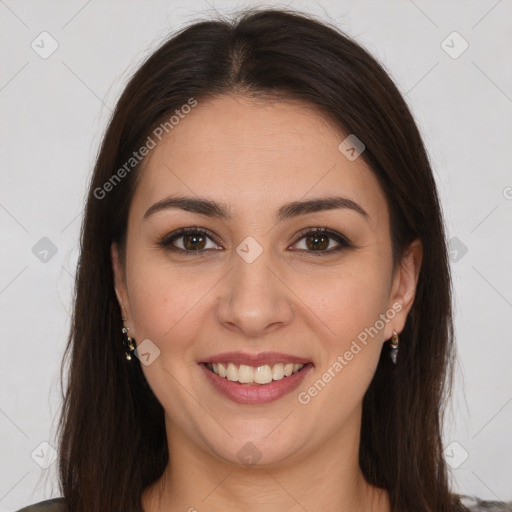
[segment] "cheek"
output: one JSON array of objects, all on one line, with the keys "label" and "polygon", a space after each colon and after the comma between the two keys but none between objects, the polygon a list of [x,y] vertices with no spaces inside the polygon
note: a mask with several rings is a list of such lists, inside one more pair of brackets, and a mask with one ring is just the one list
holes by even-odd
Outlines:
[{"label": "cheek", "polygon": [[161,263],[157,264],[149,258],[142,255],[136,260],[137,264],[130,269],[132,278],[129,282],[130,303],[133,320],[138,338],[142,339],[149,338],[162,348],[171,340],[175,349],[186,341],[181,338],[193,336],[193,331],[200,323],[194,320],[202,312],[202,305],[208,290],[214,287],[215,282],[211,275],[198,275],[193,270],[177,269]]},{"label": "cheek", "polygon": [[298,399],[301,404],[305,404],[305,422],[315,422],[320,436],[326,436],[354,417],[354,413],[361,403],[375,373],[382,348],[382,328],[375,328],[381,314],[385,312],[387,293],[387,275],[380,266],[367,264],[364,272],[354,266],[349,272],[348,268],[334,279],[324,279],[324,290],[329,284],[328,293],[320,294],[321,287],[319,281],[315,287],[318,300],[315,311],[322,322],[328,326],[330,330],[322,329],[321,322],[317,320],[315,329],[318,334],[320,328],[329,334],[317,337],[319,361],[314,378],[299,391]]},{"label": "cheek", "polygon": [[151,340],[158,348],[160,352],[151,364],[141,366],[147,381],[160,402],[173,418],[181,418],[183,409],[187,406],[188,395],[182,392],[182,385],[190,387],[191,375],[198,370],[193,351],[195,347],[194,342],[201,338],[201,334],[204,324],[202,320],[206,312],[208,292],[215,284],[211,276],[199,275],[196,272],[172,269],[166,264],[158,264],[146,257],[145,261],[142,256],[133,260],[138,262],[130,269],[132,278],[129,282],[130,303],[136,334],[137,345],[145,339]]},{"label": "cheek", "polygon": [[[382,349],[384,326],[386,325],[381,316],[387,310],[388,276],[380,264],[364,264],[365,270],[355,269],[346,272],[334,279],[326,280],[325,284],[329,283],[328,293],[320,297],[320,286],[316,287],[318,300],[315,312],[328,329],[329,334],[318,338],[321,356],[316,379],[311,388],[303,390],[306,395],[303,399],[311,399],[312,407],[317,409],[318,415],[329,414],[325,429],[335,428],[340,422],[344,422],[348,416],[360,403],[374,375]],[[316,332],[321,324],[317,323]]]},{"label": "cheek", "polygon": [[[329,338],[334,346],[343,345],[357,337],[359,333],[374,325],[380,314],[385,312],[388,298],[388,285],[389,277],[380,262],[361,258],[359,262],[353,264],[334,274],[327,274],[319,279],[313,280],[313,286],[308,282],[310,302],[314,311],[328,328]],[[302,286],[306,290],[306,282]]]}]

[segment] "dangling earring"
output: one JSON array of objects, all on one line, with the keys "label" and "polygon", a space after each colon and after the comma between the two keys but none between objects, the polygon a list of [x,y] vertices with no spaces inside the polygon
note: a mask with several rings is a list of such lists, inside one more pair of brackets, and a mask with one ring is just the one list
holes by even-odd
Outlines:
[{"label": "dangling earring", "polygon": [[[123,345],[125,350],[125,356],[127,360],[131,360],[132,359],[131,354],[136,348],[135,344],[135,340],[128,335],[129,328],[128,328],[123,325],[122,332],[123,341]],[[122,318],[123,324],[126,318]]]},{"label": "dangling earring", "polygon": [[399,337],[398,333],[394,330],[393,329],[393,333],[390,346],[391,348],[390,356],[394,364],[396,364],[399,342]]}]

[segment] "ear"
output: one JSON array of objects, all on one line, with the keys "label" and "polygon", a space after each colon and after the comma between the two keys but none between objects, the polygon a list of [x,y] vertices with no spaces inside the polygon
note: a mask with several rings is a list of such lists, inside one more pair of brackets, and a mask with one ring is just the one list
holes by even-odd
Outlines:
[{"label": "ear", "polygon": [[390,310],[394,310],[396,313],[392,320],[387,323],[384,334],[384,340],[391,339],[393,329],[399,334],[404,328],[408,314],[413,305],[423,256],[423,249],[420,239],[415,239],[408,247],[401,261],[397,266],[393,279],[388,307]]},{"label": "ear", "polygon": [[[114,277],[114,286],[116,295],[122,315],[122,317],[126,319],[126,324],[131,324],[131,313],[126,284],[125,273],[120,255],[120,250],[117,244],[115,242],[111,244],[111,258]],[[133,330],[131,325],[126,326],[131,328],[131,334]]]}]

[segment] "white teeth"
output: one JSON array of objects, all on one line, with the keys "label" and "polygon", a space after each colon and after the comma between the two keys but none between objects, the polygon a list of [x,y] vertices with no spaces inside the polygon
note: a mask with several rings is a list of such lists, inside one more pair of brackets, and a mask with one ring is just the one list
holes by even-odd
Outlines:
[{"label": "white teeth", "polygon": [[254,373],[254,382],[261,384],[265,384],[270,383],[273,379],[273,375],[271,367],[267,365],[257,367]]},{"label": "white teeth", "polygon": [[283,378],[284,376],[284,365],[281,363],[274,365],[272,369],[272,379],[275,380],[279,380]]},{"label": "white teeth", "polygon": [[294,363],[291,363],[284,365],[284,376],[289,376],[292,374],[294,365],[292,364]]},{"label": "white teeth", "polygon": [[233,363],[229,363],[227,367],[227,376],[226,374],[227,379],[231,380],[232,381],[238,381],[238,369]]},{"label": "white teeth", "polygon": [[264,365],[257,367],[242,364],[236,365],[232,363],[208,363],[206,366],[216,374],[231,381],[243,384],[267,384],[273,381],[277,381],[296,373],[305,365],[303,364],[289,363],[285,364],[281,363],[274,364],[273,366],[268,365]]},{"label": "white teeth", "polygon": [[250,366],[244,365],[240,365],[238,372],[238,381],[241,383],[249,383],[254,381],[254,368]]}]

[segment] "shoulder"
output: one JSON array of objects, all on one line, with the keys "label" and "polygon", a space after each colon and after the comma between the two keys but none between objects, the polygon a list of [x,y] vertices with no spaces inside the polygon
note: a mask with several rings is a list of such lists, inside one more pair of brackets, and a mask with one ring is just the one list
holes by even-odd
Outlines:
[{"label": "shoulder", "polygon": [[477,497],[462,495],[459,496],[460,503],[464,506],[467,511],[472,512],[512,512],[512,502],[489,501],[481,500]]},{"label": "shoulder", "polygon": [[31,505],[19,510],[18,512],[64,512],[65,508],[65,498],[52,498],[54,499],[47,500]]}]

